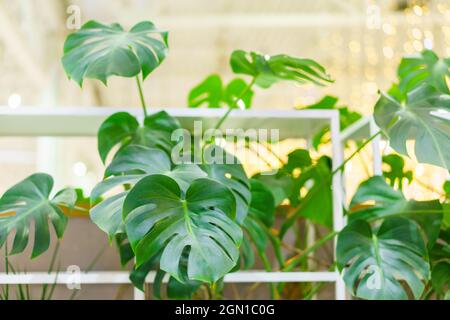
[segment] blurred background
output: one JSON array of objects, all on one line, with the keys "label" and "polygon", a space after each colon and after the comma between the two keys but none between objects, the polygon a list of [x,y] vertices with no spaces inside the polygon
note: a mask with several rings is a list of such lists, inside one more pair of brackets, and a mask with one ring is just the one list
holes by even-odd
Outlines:
[{"label": "blurred background", "polygon": [[[77,1],[51,0],[0,0],[0,105],[14,109],[44,106],[58,108],[91,106],[140,107],[134,81],[111,78],[107,88],[99,82],[86,81],[83,90],[66,78],[60,61],[64,39],[72,31],[74,14],[78,16],[81,23],[94,19],[104,23],[120,22],[127,29],[140,20],[151,20],[159,27],[170,31],[169,39],[170,53],[165,62],[144,82],[144,91],[150,106],[163,108],[186,107],[188,91],[211,73],[219,73],[227,80],[232,77],[228,61],[231,52],[236,49],[260,51],[269,54],[283,53],[315,59],[327,68],[335,82],[326,88],[280,84],[269,90],[256,92],[253,109],[289,109],[310,104],[329,94],[339,97],[339,104],[366,115],[371,113],[378,96],[378,90],[387,90],[396,77],[396,68],[403,55],[432,49],[441,56],[450,56],[450,0],[444,0],[182,0],[81,0]],[[80,186],[88,196],[90,189],[102,178],[102,166],[96,151],[96,138],[34,138],[0,137],[0,195],[12,185],[37,170],[53,173],[59,185]],[[70,224],[62,246],[67,253],[62,267],[75,263],[85,269],[93,258],[107,243],[106,237],[92,225],[81,219]],[[447,174],[428,165],[418,165],[413,161],[407,161],[407,168],[414,169],[417,177],[429,183],[413,183],[405,188],[406,194],[419,199],[437,195]],[[114,250],[108,248],[96,265],[95,269],[110,270],[119,269],[119,262]],[[349,168],[348,175],[364,177],[364,168],[370,161],[370,153],[359,162]],[[45,270],[47,265],[46,258],[40,258],[31,268]],[[99,296],[113,299],[118,291],[107,290]],[[84,298],[95,297],[96,290],[104,290],[98,287],[82,294]],[[120,297],[131,297],[130,287],[124,289]],[[349,196],[359,180],[353,179],[353,185],[349,186]],[[292,142],[285,150],[301,145]]]}]

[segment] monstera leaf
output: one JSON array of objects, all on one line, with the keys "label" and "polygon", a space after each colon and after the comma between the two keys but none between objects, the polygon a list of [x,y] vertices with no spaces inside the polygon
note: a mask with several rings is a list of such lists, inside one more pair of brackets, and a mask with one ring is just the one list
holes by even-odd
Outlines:
[{"label": "monstera leaf", "polygon": [[[172,168],[169,156],[164,151],[154,148],[136,145],[129,145],[119,152],[105,171],[105,180],[96,185],[91,194],[91,200],[93,204],[98,202],[101,196],[117,187],[125,185],[134,185],[145,176],[153,174],[164,174],[171,177],[176,180],[184,193],[191,182],[207,175],[196,164],[190,164],[180,165]],[[91,218],[94,223],[111,237],[116,234],[124,232],[122,217],[122,205],[129,190],[125,190],[107,198],[93,207],[90,212]]]},{"label": "monstera leaf", "polygon": [[325,68],[313,60],[293,57],[286,55],[278,55],[270,56],[264,55],[254,52],[246,52],[242,50],[237,50],[232,53],[230,61],[231,67],[234,73],[250,75],[254,78],[257,85],[263,88],[268,88],[277,82],[282,80],[293,81],[301,84],[308,83],[313,83],[321,86],[332,81],[327,74]]},{"label": "monstera leaf", "polygon": [[137,268],[155,256],[161,253],[160,269],[168,273],[178,281],[183,283],[183,278],[180,263],[183,252],[188,249],[187,275],[188,279],[211,283],[215,282],[222,277],[236,265],[239,255],[239,247],[242,240],[242,231],[234,221],[236,213],[236,204],[234,196],[229,189],[220,183],[209,179],[197,179],[192,183],[184,195],[179,184],[172,178],[162,175],[151,175],[142,179],[131,189],[124,202],[123,211],[127,235],[136,255]]},{"label": "monstera leaf", "polygon": [[[292,227],[299,216],[307,218],[314,222],[330,228],[332,225],[332,214],[331,165],[331,159],[323,155],[315,164],[302,172],[299,177],[293,179],[293,186],[292,193],[290,197],[290,203],[296,207],[296,210],[292,211],[284,222],[280,231],[280,235],[284,236],[291,226]],[[300,197],[300,190],[304,188],[308,190],[304,197]]]},{"label": "monstera leaf", "polygon": [[108,77],[114,75],[124,77],[136,77],[141,71],[144,79],[163,61],[167,53],[167,41],[168,33],[157,29],[151,21],[144,21],[137,24],[127,33],[120,24],[104,25],[94,21],[89,21],[78,31],[68,36],[64,45],[64,54],[62,62],[67,75],[81,86],[85,78],[97,79],[106,84]]},{"label": "monstera leaf", "polygon": [[373,221],[389,217],[402,216],[413,219],[420,225],[427,236],[429,249],[434,245],[438,236],[442,222],[443,212],[442,206],[438,200],[423,201],[407,200],[400,190],[395,190],[387,184],[385,180],[380,176],[375,176],[361,183],[361,184],[351,201],[349,211],[349,223],[359,219],[369,221]]},{"label": "monstera leaf", "polygon": [[450,77],[450,58],[440,59],[432,50],[424,50],[423,52],[403,57],[398,69],[398,75],[399,79],[398,90],[403,93],[406,99],[406,93],[412,90],[425,82],[433,86],[440,91],[447,94],[450,93],[447,83],[447,77]]},{"label": "monstera leaf", "polygon": [[418,226],[412,220],[401,218],[390,218],[385,220],[378,229],[373,229],[366,221],[356,220],[346,226],[340,233],[338,237],[336,250],[338,267],[340,271],[344,270],[344,281],[353,294],[363,299],[407,299],[408,296],[401,282],[406,283],[416,299],[420,297],[424,289],[424,284],[429,278],[429,266],[427,255],[427,251]]},{"label": "monstera leaf", "polygon": [[51,222],[58,238],[63,236],[67,223],[68,218],[63,213],[59,206],[63,206],[71,208],[74,206],[77,196],[75,190],[71,189],[66,189],[59,191],[51,200],[49,197],[53,187],[53,181],[52,177],[44,173],[38,173],[30,176],[6,191],[4,195],[0,198],[0,248],[4,244],[9,234],[15,229],[15,235],[14,240],[10,254],[15,254],[23,252],[29,241],[30,225],[34,223],[34,241],[31,258],[34,258],[45,252],[49,248],[50,240],[50,235],[48,223]]},{"label": "monstera leaf", "polygon": [[253,96],[253,90],[249,89],[247,83],[243,80],[238,78],[234,79],[224,88],[223,83],[219,75],[214,74],[209,76],[203,81],[191,90],[188,97],[188,106],[194,108],[205,106],[209,108],[218,108],[225,105],[229,107],[235,108],[239,106],[237,100],[239,99],[243,104],[246,109],[250,108]]},{"label": "monstera leaf", "polygon": [[160,148],[170,154],[174,143],[171,139],[172,132],[177,129],[181,128],[179,122],[164,111],[161,111],[145,118],[144,122],[144,126],[140,126],[136,118],[125,112],[119,112],[112,115],[103,122],[98,133],[98,151],[103,162],[105,162],[108,155],[113,148],[118,145],[125,146],[129,144],[137,144],[152,147]]},{"label": "monstera leaf", "polygon": [[439,166],[448,170],[450,166],[450,95],[446,95],[438,92],[429,85],[424,84],[409,92],[406,104],[402,105],[392,97],[386,94],[382,94],[375,107],[374,117],[377,124],[389,138],[391,147],[401,154],[407,155],[406,143],[408,139],[415,139],[415,156],[419,162],[427,163]]},{"label": "monstera leaf", "polygon": [[205,162],[201,167],[208,175],[212,179],[220,182],[229,188],[232,192],[236,201],[236,221],[240,224],[243,222],[247,214],[251,199],[250,183],[244,170],[238,159],[217,145],[210,145],[205,148],[204,153]]},{"label": "monstera leaf", "polygon": [[[299,107],[300,110],[307,109],[334,109],[339,111],[340,123],[340,128],[342,131],[363,117],[361,114],[357,112],[349,110],[348,106],[339,106],[337,97],[326,95],[317,102],[307,106]],[[329,125],[325,126],[314,135],[312,139],[312,145],[317,151],[320,144],[329,142],[330,140],[325,138],[330,130]]]},{"label": "monstera leaf", "polygon": [[391,186],[393,187],[397,184],[398,188],[401,190],[403,185],[403,181],[406,180],[409,185],[412,181],[413,177],[413,172],[409,170],[404,169],[405,164],[402,157],[395,154],[390,154],[382,157],[382,161],[387,164],[391,168],[388,170],[383,170],[383,174],[389,181]]}]

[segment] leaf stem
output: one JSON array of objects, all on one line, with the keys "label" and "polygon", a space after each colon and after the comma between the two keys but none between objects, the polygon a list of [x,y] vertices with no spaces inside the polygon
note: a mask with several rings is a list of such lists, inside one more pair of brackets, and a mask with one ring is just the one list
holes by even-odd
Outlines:
[{"label": "leaf stem", "polygon": [[336,231],[332,231],[316,242],[311,246],[305,250],[300,254],[292,258],[288,261],[286,266],[281,270],[285,272],[290,271],[299,263],[306,257],[311,253],[315,251],[334,237],[340,232]]},{"label": "leaf stem", "polygon": [[379,135],[380,135],[382,131],[381,130],[374,134],[361,144],[347,159],[345,159],[343,163],[337,168],[333,171],[332,172],[332,176],[340,171],[342,171],[347,163],[355,156],[369,143],[373,140]]},{"label": "leaf stem", "polygon": [[251,81],[247,86],[241,93],[233,102],[229,107],[226,113],[221,117],[217,123],[214,128],[216,130],[220,129],[220,128],[228,117],[232,110],[236,107],[238,103],[251,89],[255,83],[257,78],[253,77]]},{"label": "leaf stem", "polygon": [[136,78],[137,85],[139,93],[142,109],[143,109],[144,117],[147,117],[147,110],[145,100],[142,89],[141,82],[139,78],[139,75],[137,75]]}]

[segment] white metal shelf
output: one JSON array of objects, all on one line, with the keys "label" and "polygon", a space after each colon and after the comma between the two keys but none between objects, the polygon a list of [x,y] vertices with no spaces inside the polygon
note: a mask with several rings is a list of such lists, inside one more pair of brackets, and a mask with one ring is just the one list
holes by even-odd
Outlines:
[{"label": "white metal shelf", "polygon": [[[102,122],[113,113],[120,111],[128,112],[137,117],[142,117],[142,112],[140,108],[81,107],[58,107],[54,108],[42,107],[23,107],[16,109],[0,106],[0,136],[95,136]],[[327,124],[335,114],[334,110],[233,110],[222,127],[233,129],[239,128],[246,129],[280,129],[280,138],[308,138]],[[215,124],[226,111],[225,109],[215,109],[169,108],[164,110],[179,120],[184,128],[192,131],[194,121],[202,121],[203,129],[213,128]],[[154,113],[163,109],[149,109]]]},{"label": "white metal shelf", "polygon": [[[23,107],[16,109],[5,107],[0,107],[0,137],[25,136],[41,137],[46,136],[95,136],[102,121],[110,115],[119,111],[126,111],[136,116],[141,117],[141,110],[137,108],[77,107],[72,108],[64,107],[45,108],[41,107]],[[326,125],[331,127],[332,160],[334,170],[343,163],[343,141],[340,136],[339,114],[337,110],[254,110],[234,110],[224,123],[222,128],[238,129],[279,129],[279,138],[301,138],[310,139],[315,133]],[[331,282],[335,283],[335,299],[340,300],[346,299],[346,289],[342,278],[336,270],[332,272],[278,272],[244,271],[228,274],[224,280],[228,282]],[[203,130],[211,128],[224,113],[225,109],[188,109],[166,108],[167,112],[179,119],[184,128],[192,130],[194,121],[202,121]],[[340,172],[333,176],[332,184],[333,194],[333,229],[339,231],[344,227],[345,221],[343,214],[343,191],[342,176]],[[80,278],[80,283],[129,283],[128,272],[97,272],[81,273]],[[0,283],[54,283],[56,274],[30,272],[26,274],[11,275],[0,274]],[[58,274],[57,283],[67,283],[67,277],[74,275]],[[135,289],[135,299],[143,299],[142,293]],[[153,108],[152,112],[162,110]],[[147,280],[152,282],[152,275]]]},{"label": "white metal shelf", "polygon": [[[123,271],[89,271],[91,272],[77,274],[69,273],[60,273],[32,272],[13,274],[0,273],[0,283],[5,284],[70,284],[76,282],[82,284],[131,284],[129,277],[129,272]],[[341,276],[336,272],[269,272],[254,270],[250,271],[241,271],[227,274],[223,280],[228,283],[250,283],[257,282],[268,283],[291,282],[334,282]],[[154,283],[155,272],[150,272],[146,279],[146,283]]]}]

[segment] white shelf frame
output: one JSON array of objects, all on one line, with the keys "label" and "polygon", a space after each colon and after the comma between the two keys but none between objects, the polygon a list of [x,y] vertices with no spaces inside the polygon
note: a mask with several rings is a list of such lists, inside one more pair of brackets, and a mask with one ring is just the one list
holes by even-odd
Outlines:
[{"label": "white shelf frame", "polygon": [[[16,109],[5,107],[0,107],[0,137],[28,136],[35,137],[95,136],[102,121],[114,112],[125,111],[139,117],[141,113],[139,108],[73,107],[56,107],[52,108],[38,107],[23,107]],[[280,139],[289,137],[310,139],[319,129],[328,124],[331,129],[331,134],[333,170],[339,167],[343,161],[343,139],[340,133],[339,114],[337,110],[233,110],[222,128],[241,128],[245,130],[249,128],[280,128]],[[346,291],[344,282],[337,269],[329,272],[268,272],[255,270],[251,271],[241,271],[229,274],[225,277],[225,281],[235,283],[270,282],[329,282],[335,284],[335,300],[346,300]],[[24,274],[10,274],[0,273],[0,284],[39,284],[52,283],[65,284],[74,275],[65,273],[53,274],[38,272],[28,272]],[[167,108],[167,112],[180,120],[183,126],[189,128],[194,120],[202,120],[205,128],[209,127],[219,119],[226,110],[220,109],[183,109]],[[90,271],[79,276],[80,284],[108,284],[129,283],[128,272],[116,271]],[[338,232],[345,226],[345,220],[343,215],[344,191],[341,172],[333,176],[332,184],[333,192],[333,229]],[[145,299],[143,293],[135,288],[134,295],[135,300]],[[154,274],[152,272],[146,279],[147,284],[153,282]]]}]

